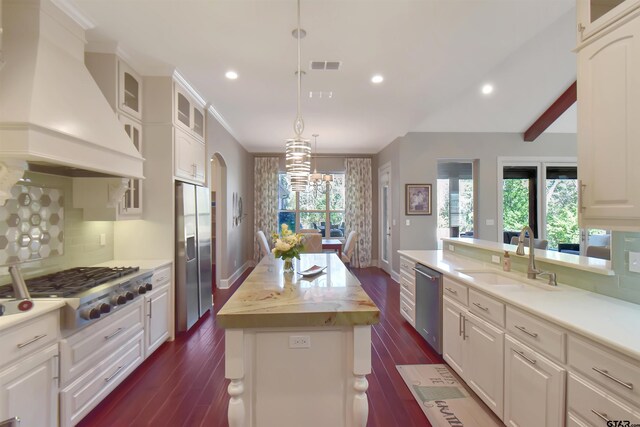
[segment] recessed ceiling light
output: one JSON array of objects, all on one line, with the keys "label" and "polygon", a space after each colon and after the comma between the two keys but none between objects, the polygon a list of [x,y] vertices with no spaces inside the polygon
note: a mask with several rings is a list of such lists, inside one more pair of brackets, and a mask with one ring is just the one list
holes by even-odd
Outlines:
[{"label": "recessed ceiling light", "polygon": [[484,95],[488,95],[492,93],[494,89],[493,85],[489,84],[486,84],[482,86],[481,91]]},{"label": "recessed ceiling light", "polygon": [[378,75],[374,75],[371,79],[371,82],[377,84],[381,83],[384,79],[382,75],[376,74]]},{"label": "recessed ceiling light", "polygon": [[227,71],[225,75],[227,79],[234,80],[238,78],[238,74],[234,71]]}]

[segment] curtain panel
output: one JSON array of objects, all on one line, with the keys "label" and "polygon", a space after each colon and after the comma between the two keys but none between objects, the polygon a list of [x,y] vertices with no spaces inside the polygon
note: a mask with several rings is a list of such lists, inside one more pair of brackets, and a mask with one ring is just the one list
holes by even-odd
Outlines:
[{"label": "curtain panel", "polygon": [[260,262],[260,249],[256,234],[259,230],[263,231],[269,241],[271,233],[278,231],[278,187],[279,157],[256,157],[254,160],[254,258],[256,262]]},{"label": "curtain panel", "polygon": [[345,190],[346,209],[345,216],[345,229],[347,237],[351,231],[357,232],[357,241],[356,248],[351,261],[351,265],[357,268],[366,267],[370,266],[371,262],[372,228],[372,183],[371,162],[371,158],[347,158],[345,162],[346,163]]}]

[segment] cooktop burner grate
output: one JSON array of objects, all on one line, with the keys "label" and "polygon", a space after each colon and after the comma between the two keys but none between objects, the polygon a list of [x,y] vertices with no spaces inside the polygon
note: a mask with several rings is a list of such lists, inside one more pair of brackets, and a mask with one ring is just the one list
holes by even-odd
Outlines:
[{"label": "cooktop burner grate", "polygon": [[[30,279],[25,281],[32,297],[36,298],[41,297],[70,297],[107,282],[139,271],[139,267],[78,267]],[[11,284],[0,286],[0,298],[13,298],[13,290]]]}]

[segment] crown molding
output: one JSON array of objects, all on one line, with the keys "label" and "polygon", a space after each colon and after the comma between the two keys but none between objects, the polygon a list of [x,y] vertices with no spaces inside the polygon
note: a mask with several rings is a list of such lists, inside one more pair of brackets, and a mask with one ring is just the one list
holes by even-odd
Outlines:
[{"label": "crown molding", "polygon": [[201,108],[205,108],[207,104],[206,102],[195,89],[185,78],[177,68],[173,72],[173,78],[183,86],[187,91],[192,98],[194,98]]},{"label": "crown molding", "polygon": [[236,141],[242,145],[238,137],[234,131],[224,118],[216,109],[214,105],[210,103],[208,106],[207,110],[223,127]]},{"label": "crown molding", "polygon": [[95,28],[96,24],[90,19],[85,15],[79,11],[77,7],[73,4],[71,0],[51,0],[51,2],[67,15],[85,31]]}]

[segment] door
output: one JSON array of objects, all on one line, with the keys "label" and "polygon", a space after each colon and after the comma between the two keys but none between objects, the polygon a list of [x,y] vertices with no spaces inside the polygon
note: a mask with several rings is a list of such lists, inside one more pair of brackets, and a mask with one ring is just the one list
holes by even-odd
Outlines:
[{"label": "door", "polygon": [[212,273],[211,246],[211,207],[210,196],[208,187],[196,186],[197,216],[197,233],[198,255],[198,284],[199,306],[199,317],[212,307]]},{"label": "door", "polygon": [[465,370],[463,352],[462,324],[464,319],[464,309],[446,298],[443,298],[443,357],[456,372],[461,376],[465,377]]},{"label": "door", "polygon": [[199,303],[198,256],[196,205],[196,189],[195,185],[177,182],[176,187],[176,279],[176,319],[178,331],[186,331],[199,319]]},{"label": "door", "polygon": [[54,427],[58,425],[57,370],[58,345],[55,344],[28,357],[0,372],[0,420],[16,417],[20,418],[22,426]]},{"label": "door", "polygon": [[464,357],[466,370],[464,378],[467,383],[490,408],[495,414],[502,418],[503,414],[503,369],[504,347],[504,333],[469,312],[463,320]]},{"label": "door", "polygon": [[507,426],[520,427],[552,427],[564,425],[565,377],[565,370],[507,335],[505,339],[505,413],[504,421]]},{"label": "door", "polygon": [[391,214],[391,165],[385,165],[379,169],[379,248],[379,267],[389,274],[391,274],[392,241],[391,238],[392,229]]}]

